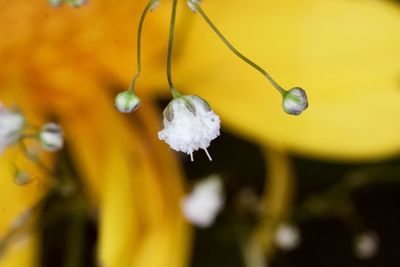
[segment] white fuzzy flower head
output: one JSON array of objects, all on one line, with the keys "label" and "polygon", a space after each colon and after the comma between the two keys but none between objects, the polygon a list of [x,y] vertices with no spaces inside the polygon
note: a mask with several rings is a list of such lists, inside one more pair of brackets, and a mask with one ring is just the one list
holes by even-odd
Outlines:
[{"label": "white fuzzy flower head", "polygon": [[379,247],[379,239],[377,235],[373,232],[369,231],[370,232],[365,232],[355,237],[354,244],[354,252],[357,257],[361,259],[368,259],[374,256],[375,256],[378,251]]},{"label": "white fuzzy flower head", "polygon": [[165,141],[174,150],[190,154],[192,162],[193,160],[193,151],[197,151],[199,149],[204,149],[209,159],[212,160],[207,150],[207,148],[212,140],[219,136],[220,132],[220,119],[211,109],[208,103],[200,97],[189,95],[187,96],[181,96],[171,101],[164,111],[163,113],[164,117],[163,122],[165,128],[158,133],[159,139]]},{"label": "white fuzzy flower head", "polygon": [[216,217],[222,208],[224,203],[223,191],[223,187],[222,182],[219,176],[214,175],[196,184],[193,190],[189,195],[185,197],[182,203],[182,207],[183,213],[186,219],[193,224],[199,227],[204,228],[209,227],[214,221]]},{"label": "white fuzzy flower head", "polygon": [[299,229],[295,226],[290,224],[284,223],[282,223],[278,228],[275,235],[275,242],[276,246],[285,251],[289,251],[294,249],[298,247],[299,246],[301,242],[301,238]]},{"label": "white fuzzy flower head", "polygon": [[282,103],[284,111],[289,114],[294,115],[300,115],[308,106],[308,101],[306,93],[304,90],[298,87],[295,87],[286,92],[283,97],[283,103]]},{"label": "white fuzzy flower head", "polygon": [[188,7],[190,8],[192,12],[196,12],[197,10],[195,4],[200,4],[201,0],[187,0]]},{"label": "white fuzzy flower head", "polygon": [[129,113],[134,111],[138,109],[140,105],[140,100],[132,91],[128,90],[120,93],[115,97],[115,102],[114,104],[116,109],[120,112],[125,113]]},{"label": "white fuzzy flower head", "polygon": [[25,119],[23,115],[18,111],[8,109],[2,106],[0,102],[0,154],[4,149],[4,148],[17,142],[21,137],[25,124]]},{"label": "white fuzzy flower head", "polygon": [[44,125],[43,125],[39,133],[38,137],[42,147],[46,150],[52,152],[54,152],[60,150],[63,146],[63,133],[61,128],[58,124],[54,123],[48,123]]}]

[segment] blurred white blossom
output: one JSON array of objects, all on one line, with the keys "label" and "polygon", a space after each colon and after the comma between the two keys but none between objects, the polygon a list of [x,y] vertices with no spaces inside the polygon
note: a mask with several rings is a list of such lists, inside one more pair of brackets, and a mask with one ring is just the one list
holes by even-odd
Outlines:
[{"label": "blurred white blossom", "polygon": [[379,247],[379,238],[374,232],[370,231],[359,234],[355,237],[354,242],[354,252],[357,257],[361,259],[368,259],[374,256],[375,256],[378,251]]},{"label": "blurred white blossom", "polygon": [[300,231],[297,226],[285,223],[283,223],[279,225],[275,235],[275,243],[277,247],[285,251],[289,251],[294,249],[298,247],[299,246],[301,242],[301,238]]},{"label": "blurred white blossom", "polygon": [[25,119],[23,115],[18,111],[12,110],[5,108],[0,102],[0,155],[6,147],[13,144],[18,141],[21,137],[25,124]]},{"label": "blurred white blossom", "polygon": [[224,202],[223,191],[223,185],[221,180],[219,176],[213,175],[208,178],[197,183],[194,188],[192,192],[183,199],[182,205],[183,213],[187,220],[193,224],[199,227],[204,228],[209,227],[214,221],[216,217],[220,211],[223,207]]}]

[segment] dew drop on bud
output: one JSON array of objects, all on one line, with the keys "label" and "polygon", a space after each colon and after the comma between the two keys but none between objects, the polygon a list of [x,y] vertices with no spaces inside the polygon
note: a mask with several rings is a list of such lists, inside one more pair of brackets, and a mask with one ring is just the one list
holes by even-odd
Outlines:
[{"label": "dew drop on bud", "polygon": [[129,113],[134,111],[138,109],[140,105],[140,100],[133,92],[129,91],[125,91],[120,93],[115,97],[115,106],[118,111],[124,113]]},{"label": "dew drop on bud", "polygon": [[282,105],[285,112],[291,115],[300,115],[308,106],[308,99],[305,91],[299,87],[295,87],[286,92],[283,96],[283,101]]}]

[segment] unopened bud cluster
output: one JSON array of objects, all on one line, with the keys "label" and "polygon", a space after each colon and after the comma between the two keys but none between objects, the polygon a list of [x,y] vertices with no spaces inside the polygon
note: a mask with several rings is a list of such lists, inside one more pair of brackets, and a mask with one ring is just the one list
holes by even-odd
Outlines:
[{"label": "unopened bud cluster", "polygon": [[[63,133],[61,127],[55,123],[45,123],[40,129],[34,133],[31,133],[33,129],[28,128],[25,116],[17,109],[4,107],[0,101],[0,155],[8,148],[20,143],[24,149],[23,150],[28,159],[33,160],[37,159],[36,155],[32,155],[31,151],[26,146],[24,140],[28,138],[38,142],[42,149],[51,152],[59,151],[63,146]],[[19,185],[23,185],[30,182],[30,178],[28,173],[15,167],[14,182]]]}]

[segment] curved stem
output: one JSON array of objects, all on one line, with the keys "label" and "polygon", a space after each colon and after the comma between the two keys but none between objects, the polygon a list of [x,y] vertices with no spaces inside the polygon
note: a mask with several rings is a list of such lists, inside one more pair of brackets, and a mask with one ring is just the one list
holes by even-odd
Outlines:
[{"label": "curved stem", "polygon": [[248,64],[258,71],[265,77],[266,77],[273,86],[283,95],[287,92],[283,89],[264,69],[254,62],[245,56],[234,47],[225,37],[218,29],[205,13],[198,3],[194,1],[190,1],[202,17],[217,35],[232,52],[241,59]]},{"label": "curved stem", "polygon": [[170,89],[172,94],[174,98],[179,95],[174,86],[172,79],[172,54],[174,38],[175,28],[176,14],[177,4],[177,0],[173,0],[170,26],[169,39],[168,47],[167,66],[167,77]]},{"label": "curved stem", "polygon": [[21,139],[18,144],[20,149],[26,158],[34,163],[38,165],[38,167],[50,177],[54,178],[54,175],[51,169],[36,155],[30,152],[27,147],[23,140]]},{"label": "curved stem", "polygon": [[290,207],[289,205],[291,201],[294,180],[291,161],[286,153],[278,149],[269,149],[266,153],[266,157],[268,161],[268,178],[265,187],[262,206],[262,214],[258,225],[251,236],[245,250],[245,257],[248,267],[265,267],[267,264],[267,260],[273,251],[273,242],[275,230],[279,223],[287,214]]},{"label": "curved stem", "polygon": [[141,38],[144,21],[147,14],[152,5],[152,1],[149,1],[142,13],[139,23],[138,29],[137,44],[137,71],[132,80],[130,85],[129,90],[134,91],[135,82],[140,75],[142,66],[141,65]]}]

